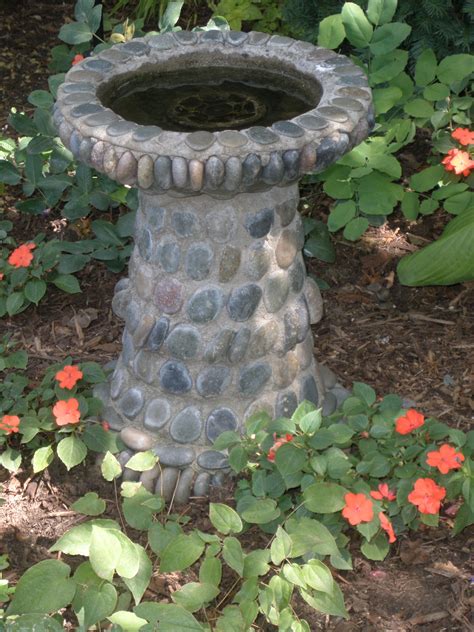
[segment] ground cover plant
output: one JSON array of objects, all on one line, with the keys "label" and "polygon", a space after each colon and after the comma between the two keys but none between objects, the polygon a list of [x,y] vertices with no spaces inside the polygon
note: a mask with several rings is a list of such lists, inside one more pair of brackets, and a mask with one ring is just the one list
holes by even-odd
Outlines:
[{"label": "ground cover plant", "polygon": [[[305,404],[289,420],[255,416],[243,437],[222,435],[220,447],[229,449],[232,468],[239,475],[238,484],[213,500],[197,527],[193,506],[181,512],[135,482],[118,482],[122,467],[114,455],[124,446],[97,417],[100,407],[91,390],[106,377],[97,362],[78,358],[77,340],[52,363],[22,336],[29,319],[55,320],[48,310],[61,289],[60,302],[80,300],[78,280],[87,288],[87,277],[104,262],[108,277],[122,270],[127,261],[135,204],[133,195],[90,170],[81,170],[65,151],[50,124],[51,92],[36,89],[30,96],[33,117],[16,111],[8,119],[21,139],[1,139],[0,178],[7,196],[12,189],[17,212],[1,223],[0,300],[3,311],[2,324],[17,335],[3,337],[0,346],[0,405],[1,479],[9,489],[10,482],[48,481],[49,472],[59,471],[61,483],[77,473],[90,486],[66,506],[75,524],[50,538],[40,560],[33,560],[11,575],[7,554],[0,555],[2,623],[8,629],[54,629],[177,630],[243,630],[252,629],[311,630],[341,625],[341,617],[361,618],[355,596],[344,599],[342,591],[365,563],[372,569],[371,584],[414,538],[445,538],[451,551],[463,541],[468,550],[474,500],[472,469],[473,433],[460,430],[450,417],[470,395],[459,376],[449,408],[426,396],[424,407],[439,409],[430,417],[393,395],[377,398],[372,387],[356,382],[352,396],[331,419]],[[456,58],[443,73],[438,52],[425,54],[413,81],[415,93],[401,104],[393,88],[404,91],[406,66],[400,66],[398,85],[375,82],[374,90],[389,90],[398,101],[386,112],[378,110],[375,135],[349,165],[348,176],[326,173],[320,180],[327,194],[346,186],[352,193],[330,210],[328,223],[334,235],[348,224],[335,228],[342,204],[352,202],[357,206],[352,219],[367,219],[369,236],[381,221],[362,210],[360,180],[375,173],[386,193],[390,186],[403,188],[402,213],[412,223],[437,201],[456,218],[437,242],[410,256],[435,261],[470,250],[456,241],[436,256],[429,251],[459,232],[469,241],[471,199],[468,158],[457,153],[472,151],[467,84],[456,92],[450,84],[455,60],[461,76],[466,65]],[[430,381],[435,398],[457,378],[435,369],[435,359],[418,351],[423,339],[446,344],[436,360],[442,368],[455,356],[457,343],[465,359],[455,371],[466,374],[468,285],[447,294],[416,294],[413,305],[419,310],[420,295],[431,304],[441,297],[445,303],[424,315],[438,333],[456,313],[458,339],[444,333],[430,339],[425,320],[408,343],[406,322],[400,344],[401,364],[416,348],[422,366],[415,369],[409,394],[414,397]],[[77,57],[89,53],[99,14],[92,2],[80,2],[64,36],[75,41],[54,49],[51,70],[59,75],[49,82],[54,87]],[[434,155],[425,155],[408,182],[393,175],[398,153],[427,128]],[[50,218],[86,227],[85,238],[69,241],[29,230]],[[106,46],[141,33],[141,24],[106,18]],[[357,321],[368,317],[353,301],[359,282],[346,292],[351,308],[351,329],[344,320],[337,321],[355,340]],[[374,360],[371,381],[376,386],[393,370],[393,357],[381,354]],[[377,28],[365,3],[361,4],[374,31],[368,45],[356,47],[362,63],[378,64],[372,41]],[[408,266],[408,258],[398,268],[401,279],[427,280],[423,263]],[[376,302],[373,346],[385,350],[396,321],[383,336]],[[145,452],[126,466],[139,474],[157,465],[155,456]],[[92,492],[95,454],[106,452],[100,471],[105,480],[102,490]],[[455,625],[466,626],[461,609],[430,612]],[[431,103],[433,114],[420,116],[406,111],[416,98]],[[447,583],[467,583],[462,571],[445,565]],[[345,346],[354,375],[370,370],[370,362],[357,362]],[[329,359],[345,336],[336,332],[325,350]],[[310,251],[323,233],[308,221]],[[180,577],[173,590],[159,593],[160,580]],[[178,12],[161,21],[163,30],[177,28]],[[436,128],[431,119],[436,113],[449,117]],[[353,257],[346,258],[345,273],[354,268]],[[373,281],[374,271],[370,263],[363,272]],[[442,282],[452,282],[472,278],[465,274]],[[421,69],[432,77],[424,86]],[[424,620],[433,630],[438,619]],[[456,258],[450,270],[458,275]],[[462,404],[465,420],[469,404]],[[435,419],[439,411],[447,423]],[[332,616],[316,618],[318,612]]]}]

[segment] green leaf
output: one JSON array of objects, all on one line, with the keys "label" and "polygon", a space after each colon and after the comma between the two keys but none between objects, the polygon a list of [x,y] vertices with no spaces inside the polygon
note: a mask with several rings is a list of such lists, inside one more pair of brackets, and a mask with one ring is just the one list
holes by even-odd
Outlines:
[{"label": "green leaf", "polygon": [[118,525],[115,521],[106,519],[99,519],[83,523],[72,528],[63,535],[59,539],[49,550],[52,552],[59,551],[69,555],[77,555],[88,556],[93,526],[99,526],[108,529],[119,529]]},{"label": "green leaf", "polygon": [[387,87],[385,88],[378,88],[373,90],[373,97],[375,110],[377,115],[384,114],[390,110],[393,107],[399,103],[402,97],[402,91],[397,87]]},{"label": "green leaf", "polygon": [[96,236],[103,244],[120,246],[123,245],[122,239],[117,235],[117,231],[115,226],[111,223],[104,220],[94,220],[91,225],[93,231]]},{"label": "green leaf", "polygon": [[359,239],[365,232],[369,227],[369,221],[365,218],[359,217],[351,220],[345,227],[343,233],[344,238],[350,241],[355,241]]},{"label": "green leaf", "polygon": [[318,482],[310,485],[303,491],[303,496],[306,508],[316,513],[334,513],[341,510],[345,505],[344,497],[348,491],[343,487],[334,483],[328,483]]},{"label": "green leaf", "polygon": [[111,452],[107,452],[104,457],[101,464],[101,471],[103,476],[107,481],[111,481],[117,478],[121,475],[122,471],[120,464],[116,458]]},{"label": "green leaf", "polygon": [[321,555],[328,555],[338,553],[338,548],[334,537],[330,532],[322,523],[316,520],[308,518],[302,518],[300,519],[291,519],[286,521],[286,527],[292,542],[291,557],[299,557],[309,553]]},{"label": "green leaf", "polygon": [[245,579],[252,577],[267,575],[270,569],[268,562],[270,559],[270,552],[266,549],[258,549],[252,551],[245,556],[243,574]]},{"label": "green leaf", "polygon": [[434,111],[433,105],[430,102],[420,98],[416,98],[406,103],[404,107],[404,111],[411,116],[419,118],[429,118],[433,115]]},{"label": "green leaf", "polygon": [[433,213],[437,209],[439,205],[436,201],[431,198],[430,198],[423,200],[420,206],[419,210],[420,214],[424,215],[428,215]]},{"label": "green leaf", "polygon": [[401,203],[401,208],[404,215],[407,219],[413,221],[417,219],[419,212],[420,207],[420,203],[419,198],[416,192],[409,191],[405,193]]},{"label": "green leaf", "polygon": [[358,382],[353,382],[353,394],[360,399],[365,402],[368,406],[372,406],[376,400],[376,393],[374,389],[368,385],[364,383]]},{"label": "green leaf", "polygon": [[359,179],[359,205],[361,210],[368,215],[386,215],[390,214],[395,206],[402,198],[404,193],[403,189],[400,185],[392,183],[389,177],[377,172],[372,173]]},{"label": "green leaf", "polygon": [[158,461],[158,459],[155,454],[151,451],[144,452],[139,452],[134,455],[127,461],[126,466],[127,468],[135,471],[142,472],[150,470],[155,466]]},{"label": "green leaf", "polygon": [[306,602],[316,610],[325,614],[344,617],[347,620],[349,617],[344,605],[344,598],[340,588],[336,582],[334,582],[332,591],[330,594],[319,591],[306,591],[302,589],[300,591],[301,595]]},{"label": "green leaf", "polygon": [[8,446],[0,455],[0,464],[4,467],[11,472],[16,472],[19,468],[21,464],[22,458],[20,452],[9,447]]},{"label": "green leaf", "polygon": [[70,566],[58,560],[44,560],[28,569],[20,578],[16,586],[14,596],[7,610],[7,615],[31,613],[51,613],[69,605],[73,599],[77,584],[70,577]]},{"label": "green leaf", "polygon": [[425,192],[430,190],[436,186],[442,179],[445,173],[445,171],[441,165],[434,165],[436,166],[429,167],[411,176],[410,183],[411,188],[418,192]]},{"label": "green leaf", "polygon": [[11,185],[17,185],[21,180],[21,176],[18,170],[13,164],[6,160],[0,160],[0,182]]},{"label": "green leaf", "polygon": [[[159,628],[160,632],[204,632],[204,627],[195,619],[193,615],[180,606],[173,604],[149,603],[143,603],[133,609],[139,616],[144,617],[149,621],[153,623],[159,623]],[[129,632],[128,627],[125,632]]]},{"label": "green leaf", "polygon": [[12,292],[8,297],[6,301],[6,307],[7,311],[10,316],[14,315],[20,311],[24,304],[24,294],[21,292]]},{"label": "green leaf", "polygon": [[180,534],[167,545],[162,554],[160,562],[160,572],[182,571],[192,565],[196,560],[200,558],[204,550],[204,542],[198,536],[193,534],[189,535]]},{"label": "green leaf", "polygon": [[274,539],[272,542],[270,550],[271,558],[272,562],[276,565],[280,565],[284,559],[285,559],[289,556],[291,552],[292,544],[291,538],[281,526],[278,526],[276,534]]},{"label": "green leaf", "polygon": [[75,610],[79,620],[86,629],[98,623],[114,612],[117,602],[117,592],[115,588],[112,584],[103,582],[101,585],[91,587],[84,591],[78,604],[79,608]]},{"label": "green leaf", "polygon": [[70,435],[60,441],[57,446],[57,454],[61,461],[65,464],[67,469],[69,470],[84,461],[84,460],[87,455],[87,447],[79,438],[74,435]]},{"label": "green leaf", "polygon": [[28,96],[28,102],[35,106],[47,109],[52,106],[54,101],[53,97],[49,91],[43,90],[33,90]]},{"label": "green leaf", "polygon": [[326,225],[322,222],[317,221],[304,246],[304,253],[308,256],[317,258],[327,263],[333,263],[335,260],[335,251]]},{"label": "green leaf", "polygon": [[112,581],[117,566],[121,560],[122,548],[120,540],[118,536],[119,532],[114,533],[115,529],[107,529],[99,526],[93,525],[91,535],[89,550],[89,556],[91,565],[95,573],[100,577],[109,581]]},{"label": "green leaf", "polygon": [[410,26],[406,24],[397,22],[386,24],[375,29],[373,36],[370,42],[370,50],[375,55],[387,54],[398,47],[398,45],[406,39],[412,30]]},{"label": "green leaf", "polygon": [[150,528],[153,522],[154,514],[163,508],[164,502],[162,498],[153,494],[140,485],[131,496],[125,498],[122,505],[124,516],[128,524],[134,528],[140,530],[146,530]]},{"label": "green leaf", "polygon": [[363,11],[357,4],[350,2],[345,2],[342,9],[341,14],[347,37],[351,44],[359,48],[364,48],[368,46],[371,40],[373,32],[373,28],[367,19]]},{"label": "green leaf", "polygon": [[220,583],[222,578],[222,563],[218,558],[214,557],[206,557],[203,561],[200,566],[199,573],[199,581],[203,583],[209,583],[217,587]]},{"label": "green leaf", "polygon": [[380,561],[384,560],[387,555],[389,551],[389,543],[387,537],[383,533],[379,533],[378,535],[369,542],[366,540],[362,543],[361,547],[361,551],[364,555],[368,559],[376,561]]},{"label": "green leaf", "polygon": [[285,478],[302,470],[306,462],[307,458],[306,451],[297,447],[291,443],[285,443],[276,451],[275,464],[282,477]]},{"label": "green leaf", "polygon": [[46,292],[47,287],[45,282],[40,279],[32,279],[25,284],[24,293],[26,298],[33,303],[37,305],[41,299],[42,299]]},{"label": "green leaf", "polygon": [[[254,524],[264,524],[270,522],[275,519],[280,515],[280,510],[278,509],[276,501],[270,498],[260,499],[255,498],[251,504],[247,505],[245,509],[241,513],[242,518],[247,522]],[[282,446],[277,452],[277,456],[279,452],[284,446]]]},{"label": "green leaf", "polygon": [[8,622],[8,632],[24,632],[32,630],[39,632],[63,632],[63,625],[53,618],[45,615],[37,614],[27,614],[18,617]]},{"label": "green leaf", "polygon": [[106,504],[104,500],[100,498],[96,492],[87,492],[84,496],[80,498],[71,505],[72,510],[82,514],[91,516],[95,516],[99,515],[104,512],[106,508]]},{"label": "green leaf", "polygon": [[[299,424],[302,431],[306,434],[311,435],[315,433],[320,427],[322,422],[322,409],[317,409],[319,410],[312,411],[308,413],[300,420]],[[306,462],[306,455],[303,456]],[[303,462],[302,466],[305,464]]]},{"label": "green leaf", "polygon": [[90,255],[72,254],[62,254],[59,263],[58,268],[58,272],[62,274],[68,275],[83,269],[86,264],[90,261]]},{"label": "green leaf", "polygon": [[415,67],[415,81],[417,86],[424,87],[433,82],[436,76],[437,68],[437,61],[435,53],[432,49],[425,49],[418,57]]},{"label": "green leaf", "polygon": [[209,604],[219,593],[219,588],[212,584],[193,582],[189,582],[183,586],[180,590],[173,592],[172,597],[173,601],[180,605],[190,612],[195,612]]},{"label": "green leaf", "polygon": [[474,70],[474,56],[467,54],[456,54],[444,58],[440,63],[437,70],[437,78],[443,83],[447,85],[451,85],[462,80],[470,75]]},{"label": "green leaf", "polygon": [[423,92],[423,97],[430,101],[437,101],[446,99],[450,96],[450,91],[448,87],[444,84],[438,83],[426,86]]},{"label": "green leaf", "polygon": [[224,539],[224,543],[222,551],[222,555],[224,560],[230,568],[231,568],[241,577],[243,576],[244,564],[244,556],[240,542],[235,537],[228,537]]},{"label": "green leaf", "polygon": [[398,0],[369,0],[367,11],[367,15],[371,22],[376,26],[390,22],[395,14]]},{"label": "green leaf", "polygon": [[399,75],[404,69],[408,60],[408,52],[406,51],[397,49],[385,55],[379,55],[374,58],[370,68],[369,81],[371,86],[390,81]]},{"label": "green leaf", "polygon": [[336,49],[341,44],[345,37],[345,30],[342,22],[342,18],[341,14],[334,14],[336,15],[331,15],[323,19],[319,24],[318,38],[317,42],[319,46],[330,49]]},{"label": "green leaf", "polygon": [[135,614],[131,612],[125,611],[118,611],[111,615],[112,616],[107,617],[109,621],[115,625],[121,627],[117,628],[121,631],[132,632],[138,632],[143,626],[147,624],[146,620],[139,617]]},{"label": "green leaf", "polygon": [[98,363],[94,362],[81,362],[81,368],[83,375],[83,379],[87,382],[92,384],[96,384],[108,381],[107,378],[102,368]]},{"label": "green leaf", "polygon": [[51,446],[46,446],[36,450],[33,455],[32,461],[33,471],[35,474],[45,469],[52,461],[54,457],[54,453]]},{"label": "green leaf", "polygon": [[149,585],[153,571],[153,566],[144,548],[140,545],[135,543],[134,545],[138,559],[139,565],[137,571],[132,578],[122,577],[124,582],[132,594],[136,605],[139,603]]},{"label": "green leaf", "polygon": [[64,292],[72,294],[76,293],[80,293],[81,291],[77,278],[72,275],[68,274],[59,275],[52,279],[53,284]]},{"label": "green leaf", "polygon": [[331,232],[335,232],[346,225],[351,220],[356,216],[356,206],[354,200],[346,200],[348,201],[341,202],[332,208],[328,220],[328,230]]},{"label": "green leaf", "polygon": [[315,590],[327,593],[332,593],[334,581],[330,571],[327,566],[318,560],[314,559],[305,564],[302,569],[302,574],[306,584]]},{"label": "green leaf", "polygon": [[88,42],[93,38],[93,34],[87,24],[80,22],[73,22],[68,24],[64,24],[60,29],[58,37],[63,41],[71,45],[75,45]]},{"label": "green leaf", "polygon": [[474,208],[474,193],[469,191],[465,191],[448,198],[444,203],[444,209],[451,214],[458,215],[466,210]]},{"label": "green leaf", "polygon": [[227,535],[230,533],[240,533],[243,527],[241,519],[235,510],[228,506],[220,503],[210,503],[209,514],[210,519],[214,527],[222,534]]}]

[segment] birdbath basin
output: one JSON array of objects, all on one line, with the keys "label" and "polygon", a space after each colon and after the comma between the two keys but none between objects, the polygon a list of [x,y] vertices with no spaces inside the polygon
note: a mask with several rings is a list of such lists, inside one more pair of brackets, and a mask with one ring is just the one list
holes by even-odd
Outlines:
[{"label": "birdbath basin", "polygon": [[322,171],[365,138],[373,124],[371,95],[364,72],[345,57],[325,49],[274,34],[210,31],[153,35],[116,46],[79,63],[69,71],[59,91],[54,116],[62,140],[78,160],[122,183],[139,189],[139,205],[128,277],[117,282],[112,308],[125,322],[122,351],[108,387],[99,391],[104,403],[103,415],[129,449],[121,457],[124,462],[135,451],[154,449],[161,466],[141,476],[145,485],[184,502],[193,488],[196,494],[205,494],[210,481],[228,468],[226,455],[212,448],[217,437],[226,430],[239,431],[252,413],[262,410],[276,417],[289,416],[303,399],[322,406],[328,390],[314,357],[310,325],[321,319],[322,303],[318,287],[306,274],[302,253],[305,232],[298,211],[298,179],[304,174]]}]

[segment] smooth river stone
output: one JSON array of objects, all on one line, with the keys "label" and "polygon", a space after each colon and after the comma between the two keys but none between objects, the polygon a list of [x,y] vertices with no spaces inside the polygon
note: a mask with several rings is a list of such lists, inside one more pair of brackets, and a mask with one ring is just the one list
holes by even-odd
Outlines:
[{"label": "smooth river stone", "polygon": [[157,285],[155,292],[155,302],[160,310],[168,314],[174,314],[180,310],[183,302],[183,287],[176,279],[165,279]]},{"label": "smooth river stone", "polygon": [[254,333],[249,348],[249,357],[255,359],[272,352],[277,342],[279,333],[279,327],[277,321],[268,321],[257,328]]},{"label": "smooth river stone", "polygon": [[199,466],[205,469],[211,470],[218,469],[224,469],[228,467],[228,460],[227,456],[220,452],[212,450],[207,451],[203,452],[198,456],[197,462]]},{"label": "smooth river stone", "polygon": [[284,229],[278,239],[275,252],[276,259],[279,267],[286,269],[291,265],[294,260],[298,250],[297,245],[298,243],[296,233],[290,229]]},{"label": "smooth river stone", "polygon": [[276,206],[276,211],[280,219],[280,224],[284,227],[291,223],[296,213],[297,209],[297,201],[293,199],[290,199]]},{"label": "smooth river stone", "polygon": [[246,250],[245,265],[245,273],[251,280],[256,281],[260,279],[267,271],[270,265],[271,257],[271,253],[269,247],[263,242],[257,242],[253,244]]},{"label": "smooth river stone", "polygon": [[166,156],[161,156],[156,159],[154,167],[154,172],[155,180],[159,188],[166,190],[170,189],[172,185],[171,163],[171,159]]},{"label": "smooth river stone", "polygon": [[234,331],[230,329],[222,329],[209,343],[206,348],[204,355],[205,360],[210,363],[213,363],[224,360],[230,345],[235,335]]},{"label": "smooth river stone", "polygon": [[144,228],[144,229],[140,231],[137,241],[137,245],[140,255],[146,262],[150,261],[152,255],[153,241],[151,232],[148,228]]},{"label": "smooth river stone", "polygon": [[143,346],[151,331],[155,323],[155,318],[152,314],[146,313],[142,317],[138,326],[135,331],[133,335],[133,340],[135,348],[139,348]]},{"label": "smooth river stone", "polygon": [[243,396],[248,397],[257,395],[264,387],[272,375],[272,370],[269,364],[262,362],[255,362],[257,363],[249,364],[241,369],[239,377],[239,391]]},{"label": "smooth river stone", "polygon": [[224,407],[214,409],[209,415],[206,424],[206,433],[207,439],[213,443],[221,433],[228,431],[236,431],[238,426],[238,420],[234,412],[231,409]]},{"label": "smooth river stone", "polygon": [[305,377],[301,380],[300,401],[306,400],[318,406],[319,400],[319,395],[317,387],[316,382],[313,376],[310,375]]},{"label": "smooth river stone", "polygon": [[243,163],[242,182],[244,186],[249,187],[256,181],[260,173],[262,168],[262,164],[260,159],[257,155],[253,154],[249,154],[246,158]]},{"label": "smooth river stone", "polygon": [[129,426],[129,427],[122,429],[120,433],[120,438],[127,447],[135,451],[146,451],[151,449],[154,442],[153,438],[146,433],[136,428]]},{"label": "smooth river stone", "polygon": [[232,364],[238,362],[245,356],[251,336],[251,330],[246,327],[242,327],[235,335],[230,346],[228,356]]},{"label": "smooth river stone", "polygon": [[195,473],[193,468],[186,468],[180,472],[179,479],[176,488],[174,498],[174,502],[176,506],[181,506],[188,503],[194,477]]},{"label": "smooth river stone", "polygon": [[285,351],[293,349],[296,345],[298,343],[302,342],[306,337],[310,327],[308,310],[305,302],[299,301],[286,311],[284,317],[285,345],[284,347]]},{"label": "smooth river stone", "polygon": [[197,407],[189,406],[178,413],[171,423],[170,428],[170,434],[173,440],[183,444],[192,443],[198,440],[202,432],[203,424],[200,411]]},{"label": "smooth river stone", "polygon": [[234,191],[239,188],[242,178],[242,164],[240,158],[236,157],[232,157],[227,160],[225,167],[226,170],[224,184],[224,188],[228,191]]},{"label": "smooth river stone", "polygon": [[134,184],[137,176],[137,161],[131,152],[126,151],[120,158],[117,164],[116,171],[116,176],[117,180],[124,184],[130,185]]},{"label": "smooth river stone", "polygon": [[323,403],[322,414],[324,417],[332,414],[336,411],[338,403],[336,397],[333,392],[328,391],[325,395]]},{"label": "smooth river stone", "polygon": [[283,160],[279,152],[273,152],[268,163],[264,168],[262,174],[262,179],[265,183],[274,185],[278,183],[283,179],[284,171],[284,165]]},{"label": "smooth river stone", "polygon": [[249,319],[253,314],[259,305],[262,295],[262,290],[259,285],[251,283],[234,289],[229,297],[227,304],[227,310],[231,319],[238,322],[243,322]]},{"label": "smooth river stone", "polygon": [[152,383],[156,375],[155,370],[155,364],[156,362],[155,355],[149,352],[142,350],[140,350],[136,356],[133,363],[133,369],[136,376],[148,384]]},{"label": "smooth river stone", "polygon": [[309,367],[314,358],[314,343],[312,334],[310,332],[304,341],[296,347],[295,352],[301,369],[305,369]]},{"label": "smooth river stone", "polygon": [[189,172],[191,188],[194,192],[200,191],[203,185],[204,173],[204,162],[194,159],[189,162]]},{"label": "smooth river stone", "polygon": [[278,311],[285,303],[289,293],[290,284],[288,275],[285,271],[280,271],[269,275],[265,278],[264,287],[264,303],[268,312],[273,313]]},{"label": "smooth river stone", "polygon": [[122,337],[122,352],[121,356],[124,364],[129,364],[134,356],[135,350],[132,337],[125,327]]},{"label": "smooth river stone", "polygon": [[111,429],[115,431],[119,431],[123,428],[124,424],[124,420],[118,414],[112,406],[107,406],[102,410],[101,415],[101,420],[108,422]]},{"label": "smooth river stone", "polygon": [[197,290],[189,300],[187,306],[187,311],[188,315],[193,322],[202,323],[208,322],[216,318],[222,308],[224,299],[222,291],[217,287],[210,286]]},{"label": "smooth river stone", "polygon": [[260,238],[266,236],[271,229],[274,219],[274,213],[273,209],[265,208],[255,213],[248,213],[244,222],[245,227],[249,233],[254,238]]},{"label": "smooth river stone", "polygon": [[119,407],[121,411],[127,418],[132,419],[137,416],[143,407],[144,403],[144,397],[143,393],[141,389],[137,387],[132,387],[125,392],[119,401]]},{"label": "smooth river stone", "polygon": [[181,363],[173,360],[169,360],[163,364],[159,371],[160,384],[163,389],[174,394],[182,394],[191,390],[192,386],[192,378],[187,367]]},{"label": "smooth river stone", "polygon": [[186,360],[195,357],[199,349],[201,337],[198,330],[194,326],[183,324],[179,324],[169,334],[166,340],[166,346],[171,356],[182,360]]},{"label": "smooth river stone", "polygon": [[141,208],[145,221],[149,228],[158,233],[163,227],[165,222],[166,210],[152,203],[147,205],[143,208]]},{"label": "smooth river stone", "polygon": [[299,367],[298,360],[294,352],[290,352],[281,358],[279,362],[274,365],[273,370],[273,381],[276,387],[280,389],[288,387],[293,381],[298,373]]},{"label": "smooth river stone", "polygon": [[296,410],[298,403],[296,395],[293,391],[288,391],[290,392],[280,393],[278,396],[276,401],[275,412],[276,418],[281,417],[290,418],[294,411]]},{"label": "smooth river stone", "polygon": [[226,208],[225,210],[213,211],[207,214],[205,222],[206,222],[207,233],[210,238],[217,243],[223,244],[229,241],[233,236],[236,230],[237,222],[234,212],[230,209]]},{"label": "smooth river stone", "polygon": [[209,276],[214,256],[214,253],[211,247],[207,243],[201,242],[192,244],[189,249],[186,256],[185,266],[187,274],[191,279],[198,281],[203,280]]},{"label": "smooth river stone", "polygon": [[224,179],[225,175],[225,166],[222,160],[216,156],[212,156],[206,161],[205,170],[205,180],[206,184],[209,189],[217,189],[222,183]]},{"label": "smooth river stone", "polygon": [[296,260],[292,266],[290,267],[288,272],[292,291],[296,293],[300,292],[303,288],[306,277],[306,270],[303,262],[301,256],[296,259]]},{"label": "smooth river stone", "polygon": [[156,256],[163,269],[170,274],[174,274],[179,268],[181,251],[176,241],[170,238],[164,238],[158,245],[156,253]]},{"label": "smooth river stone", "polygon": [[152,329],[146,341],[145,345],[148,350],[156,352],[160,349],[167,335],[169,328],[169,319],[165,317],[161,317],[155,324]]},{"label": "smooth river stone", "polygon": [[171,407],[167,400],[160,398],[151,400],[146,409],[144,417],[144,427],[151,431],[155,431],[163,428],[170,418],[171,414]]},{"label": "smooth river stone", "polygon": [[188,173],[187,160],[182,157],[176,157],[172,159],[172,173],[173,183],[175,188],[186,188],[188,181]]},{"label": "smooth river stone", "polygon": [[124,389],[127,381],[127,371],[122,368],[117,368],[114,372],[111,382],[110,387],[110,394],[113,399],[117,399]]},{"label": "smooth river stone", "polygon": [[139,187],[143,189],[148,189],[153,185],[154,179],[154,162],[152,158],[147,155],[143,155],[139,160],[138,164],[137,173],[137,178]]},{"label": "smooth river stone", "polygon": [[309,313],[309,319],[311,324],[317,324],[321,319],[323,315],[323,302],[320,289],[316,282],[311,277],[307,277],[305,284],[304,292]]},{"label": "smooth river stone", "polygon": [[284,152],[283,156],[283,160],[285,172],[286,179],[291,181],[298,179],[299,175],[299,170],[300,152],[297,150],[289,150]]},{"label": "smooth river stone", "polygon": [[219,281],[222,283],[227,283],[234,277],[240,267],[241,259],[241,251],[237,248],[227,244],[222,251],[219,267]]},{"label": "smooth river stone", "polygon": [[165,468],[160,472],[162,472],[157,481],[155,488],[155,494],[161,496],[164,500],[168,502],[172,499],[179,475],[179,470],[175,468]]},{"label": "smooth river stone", "polygon": [[231,372],[229,368],[225,366],[216,365],[203,369],[198,375],[196,381],[196,389],[201,396],[205,398],[215,397],[223,394],[230,383],[231,379]]},{"label": "smooth river stone", "polygon": [[162,466],[171,467],[182,467],[191,464],[195,458],[195,451],[190,447],[184,447],[169,445],[158,445],[153,448],[154,454],[159,458],[159,462]]},{"label": "smooth river stone", "polygon": [[184,238],[196,236],[200,230],[199,222],[195,214],[189,211],[175,211],[171,218],[171,225],[176,234]]}]

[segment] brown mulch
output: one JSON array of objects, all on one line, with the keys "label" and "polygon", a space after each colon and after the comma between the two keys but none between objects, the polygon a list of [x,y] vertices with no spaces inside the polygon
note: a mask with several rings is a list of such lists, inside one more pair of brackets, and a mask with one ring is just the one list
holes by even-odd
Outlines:
[{"label": "brown mulch", "polygon": [[[307,262],[310,272],[330,285],[324,292],[325,318],[314,328],[316,357],[336,372],[348,387],[355,380],[370,383],[381,395],[392,391],[410,399],[420,410],[466,430],[471,427],[473,414],[474,284],[447,287],[411,288],[400,286],[394,273],[399,258],[438,236],[446,221],[441,213],[412,224],[395,217],[384,227],[371,229],[361,241],[352,245],[336,235],[336,265],[329,265],[313,260]],[[352,617],[348,622],[315,614],[304,602],[294,600],[298,613],[309,621],[311,629],[344,632],[466,631],[470,629],[468,617],[474,600],[469,594],[470,553],[474,540],[472,529],[452,540],[446,518],[439,529],[428,529],[413,536],[401,536],[384,563],[365,561],[354,546],[354,571],[336,573]],[[118,277],[96,263],[79,274],[83,293],[71,296],[52,290],[37,309],[30,309],[12,319],[0,320],[0,336],[10,332],[29,352],[32,380],[38,379],[48,365],[71,354],[76,362],[91,360],[104,363],[118,355],[122,324],[114,318],[110,308],[113,289]],[[5,503],[0,510],[0,553],[9,554],[10,568],[3,574],[13,582],[31,565],[52,555],[47,550],[60,534],[84,518],[70,511],[70,504],[87,491],[95,491],[107,501],[106,516],[120,520],[114,489],[103,481],[92,460],[68,473],[58,467],[33,478],[26,469],[15,476],[2,475]],[[38,2],[0,0],[0,130],[5,128],[9,106],[26,107],[29,92],[47,87],[47,64],[51,47],[60,43],[55,37],[65,18],[72,16],[73,1],[46,0]],[[10,190],[0,203],[0,211],[15,221],[15,233],[28,236],[40,231],[70,236],[55,219],[20,217],[13,211],[17,190]],[[196,578],[191,574],[156,575],[146,599],[162,600],[182,584]],[[191,525],[206,531],[210,529],[205,499],[194,499],[184,511],[191,519]],[[314,217],[323,218],[327,213],[327,199],[314,190],[304,188],[301,195]],[[234,494],[230,486],[211,491],[211,500],[231,503]],[[404,158],[416,168],[423,168],[418,151],[408,152]],[[244,536],[243,545],[250,549],[258,536],[253,530]],[[87,222],[73,228],[75,235],[88,230]],[[231,574],[223,580],[228,588],[234,580]],[[275,629],[261,624],[262,631]]]}]

